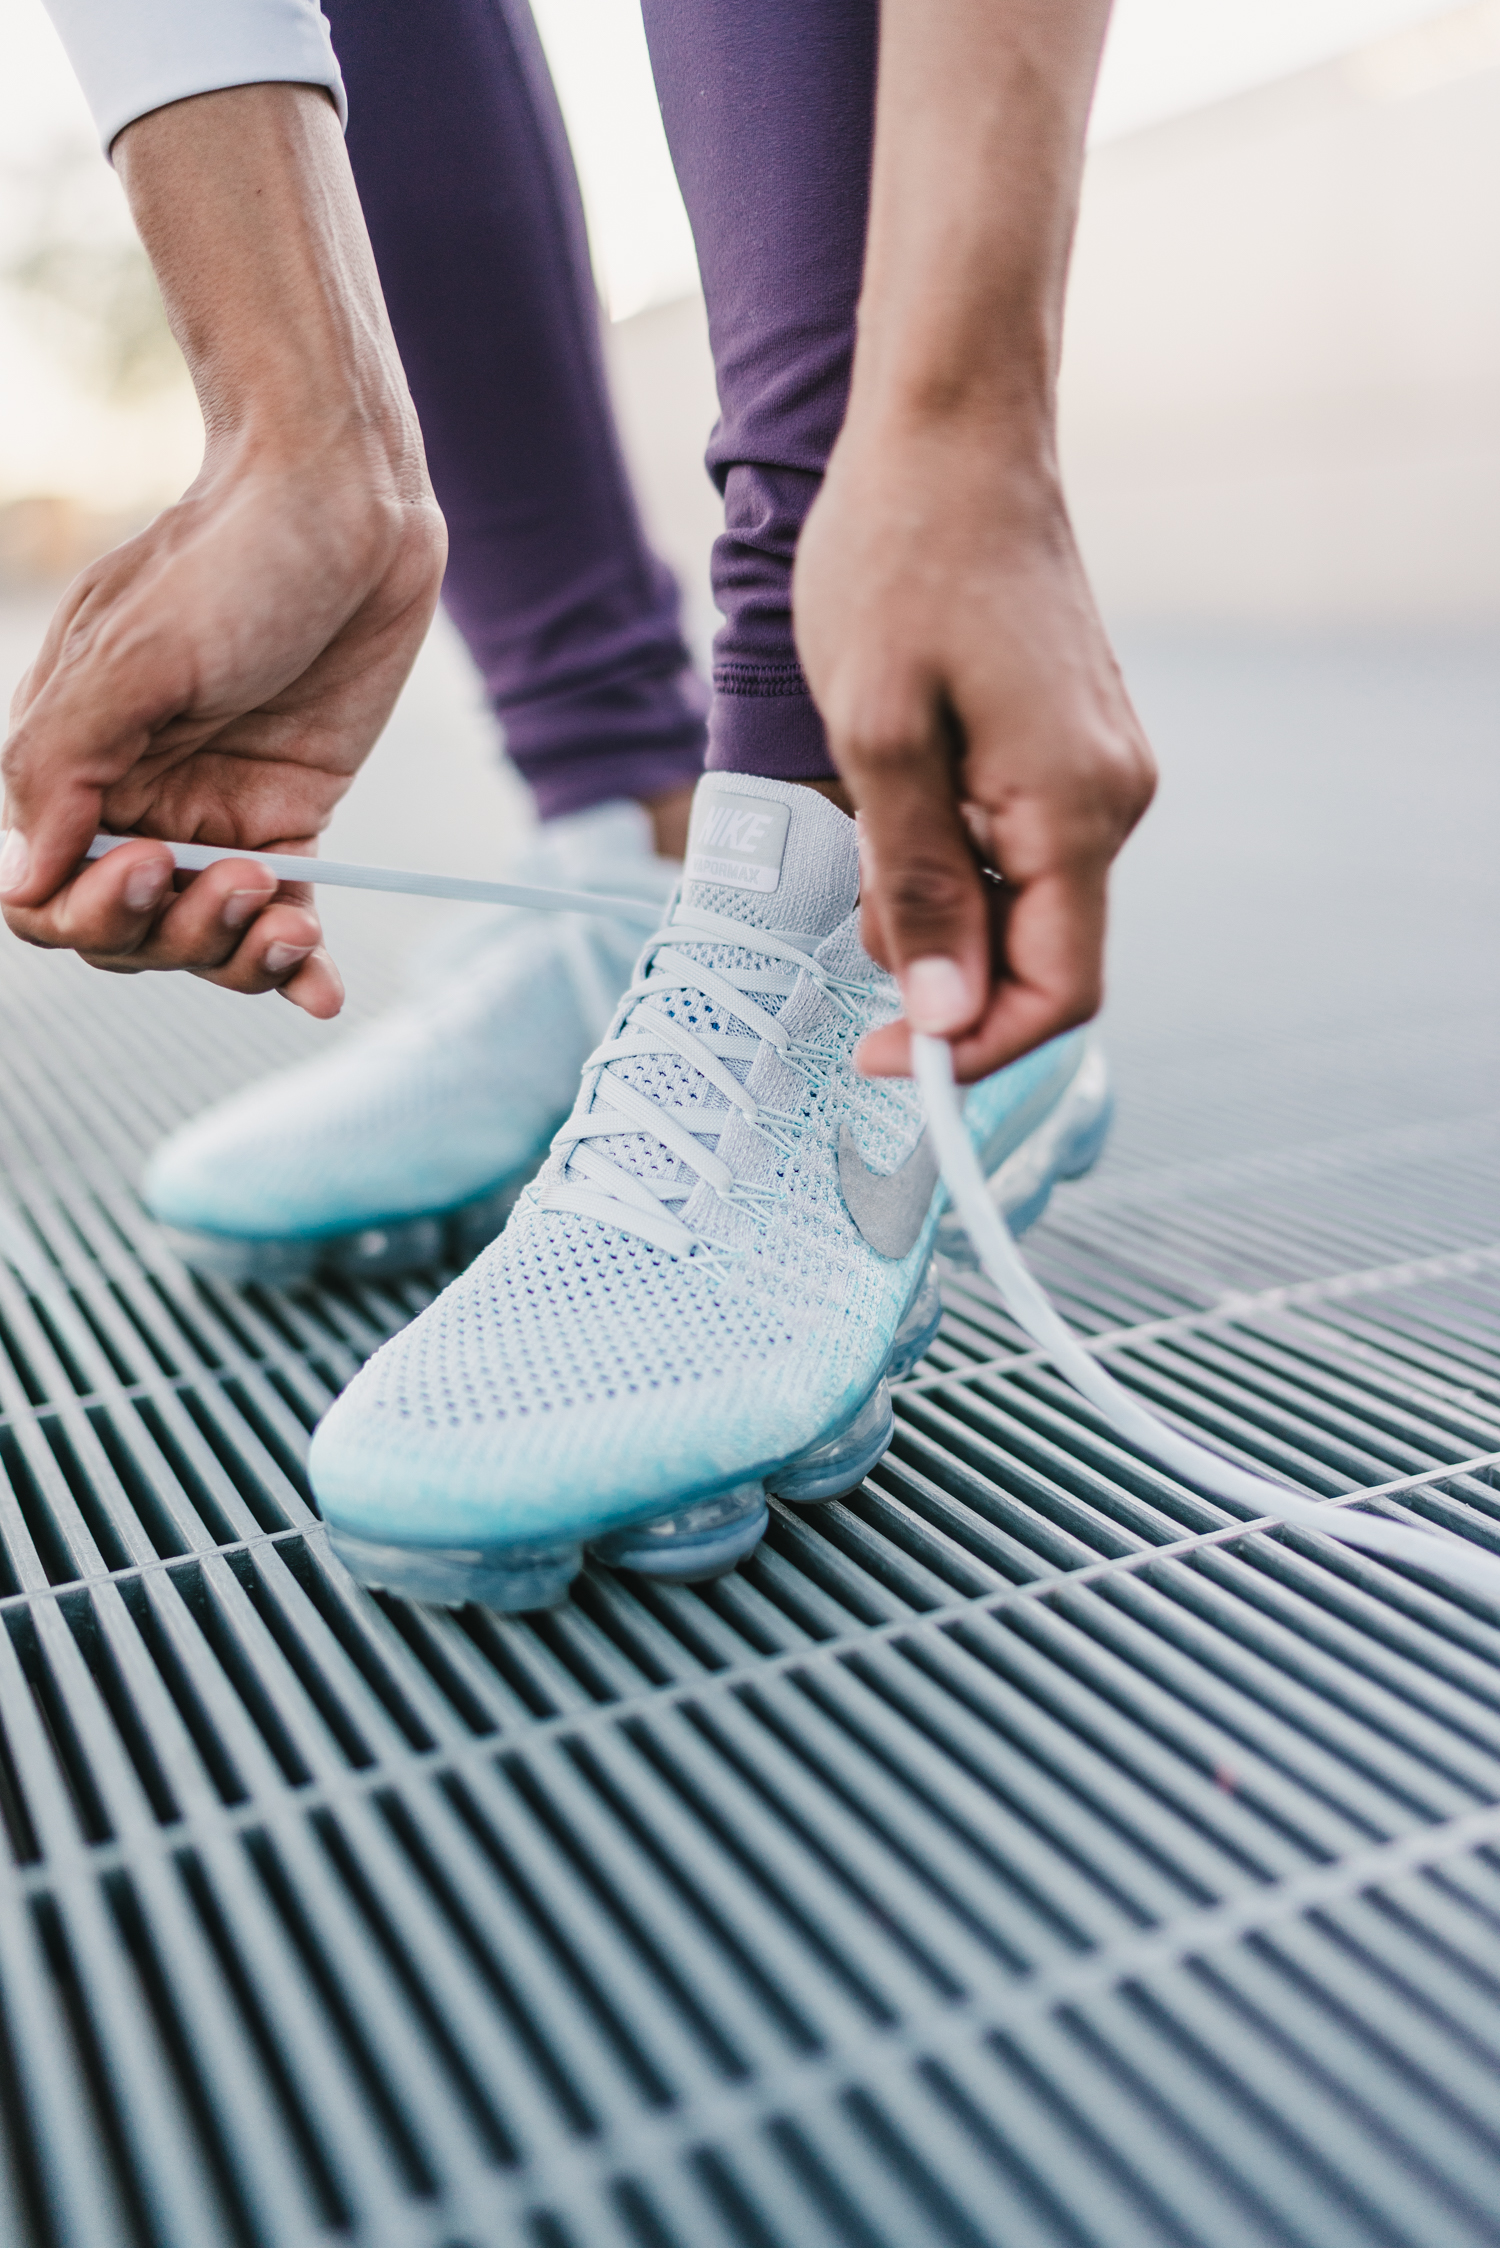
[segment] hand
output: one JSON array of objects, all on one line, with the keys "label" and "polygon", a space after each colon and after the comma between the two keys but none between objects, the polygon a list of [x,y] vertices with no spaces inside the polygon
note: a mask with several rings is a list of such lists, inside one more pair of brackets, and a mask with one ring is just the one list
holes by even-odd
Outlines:
[{"label": "hand", "polygon": [[[1093,604],[1054,477],[1036,454],[1016,465],[994,425],[955,414],[866,426],[851,412],[799,544],[793,595],[798,647],[838,765],[860,815],[863,942],[899,978],[906,1018],[868,1036],[857,1059],[868,1074],[910,1073],[909,1027],[951,1038],[958,1078],[971,1082],[1093,1014],[1101,1003],[1107,867],[1154,792],[1154,766]],[[1005,879],[1002,890],[981,875],[974,844]]]},{"label": "hand", "polygon": [[197,388],[207,432],[203,471],[181,502],[74,582],[12,707],[13,732],[0,755],[9,839],[0,868],[0,902],[16,934],[120,972],[183,967],[242,993],[277,988],[314,1016],[336,1014],[343,994],[304,885],[275,886],[260,868],[227,861],[184,883],[161,846],[143,839],[79,869],[96,828],[246,849],[309,851],[385,721],[429,625],[441,581],[446,544],[333,109],[321,92],[297,85],[238,86],[175,103],[141,118],[115,140],[114,156]]},{"label": "hand", "polygon": [[442,565],[442,528],[432,503],[407,505],[380,489],[380,465],[354,446],[335,459],[251,458],[209,468],[181,503],[85,572],[68,591],[12,707],[12,733],[1,757],[9,824],[27,854],[0,885],[8,926],[31,944],[74,949],[93,965],[122,972],[183,968],[247,994],[275,988],[314,1016],[337,1014],[343,995],[305,885],[277,887],[262,869],[229,860],[175,888],[169,852],[142,840],[74,872],[97,828],[257,850],[309,851],[385,720],[430,622]]}]

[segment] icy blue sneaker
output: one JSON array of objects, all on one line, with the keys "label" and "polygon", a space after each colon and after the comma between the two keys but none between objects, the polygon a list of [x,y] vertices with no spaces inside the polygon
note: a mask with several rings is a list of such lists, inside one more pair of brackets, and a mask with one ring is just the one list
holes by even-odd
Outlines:
[{"label": "icy blue sneaker", "polygon": [[[145,1199],[188,1263],[230,1278],[285,1284],[319,1269],[371,1279],[447,1261],[463,1263],[497,1234],[520,1186],[535,1172],[576,1093],[580,1065],[612,1014],[641,944],[640,922],[502,909],[467,922],[437,955],[409,1000],[318,1059],[256,1084],[178,1129],[154,1154],[145,1177]],[[648,816],[634,803],[612,802],[548,823],[513,871],[516,879],[554,886],[601,889],[664,907],[681,869],[652,853]]]},{"label": "icy blue sneaker", "polygon": [[[931,1342],[939,1311],[931,1265],[943,1198],[913,1083],[859,1078],[851,1064],[859,1037],[897,1012],[897,988],[859,944],[854,824],[814,791],[775,780],[708,774],[695,797],[683,898],[645,952],[605,1039],[588,1057],[575,1107],[499,1239],[414,1322],[379,1351],[326,1416],[313,1441],[309,1472],[335,1548],[358,1578],[423,1600],[518,1610],[561,1599],[587,1550],[609,1565],[680,1581],[719,1575],[755,1547],[767,1523],[767,1495],[808,1504],[851,1490],[887,1448],[893,1428],[889,1386]],[[1071,1033],[972,1090],[966,1114],[996,1176],[1030,1147],[1051,1149],[1027,1177],[1030,1202],[1098,1151],[1108,1095],[1084,1037]]]}]

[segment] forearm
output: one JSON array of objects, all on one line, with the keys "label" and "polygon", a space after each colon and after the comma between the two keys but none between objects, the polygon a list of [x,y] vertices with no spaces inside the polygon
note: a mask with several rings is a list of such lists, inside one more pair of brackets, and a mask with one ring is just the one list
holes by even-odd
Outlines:
[{"label": "forearm", "polygon": [[988,424],[996,440],[1050,458],[1064,288],[1076,208],[1086,120],[1109,11],[1107,0],[883,0],[871,214],[850,415]]},{"label": "forearm", "polygon": [[199,396],[212,453],[263,446],[311,455],[349,443],[388,467],[399,497],[416,497],[426,491],[420,444],[334,108],[322,90],[287,84],[235,87],[171,104],[132,123],[115,141],[114,158]]},{"label": "forearm", "polygon": [[[898,974],[911,1027],[952,1039],[960,1077],[976,1079],[1085,1018],[1100,1004],[1108,863],[1151,797],[1153,764],[1101,626],[1062,503],[1054,427],[1063,302],[1088,106],[1108,11],[1107,0],[883,0],[872,209],[849,411],[798,548],[793,600],[799,650],[837,764],[862,815],[862,897],[866,946]],[[893,1023],[864,1043],[862,1064],[877,1072],[909,1068],[905,1026]],[[976,826],[1004,890],[981,880],[972,852]]]}]

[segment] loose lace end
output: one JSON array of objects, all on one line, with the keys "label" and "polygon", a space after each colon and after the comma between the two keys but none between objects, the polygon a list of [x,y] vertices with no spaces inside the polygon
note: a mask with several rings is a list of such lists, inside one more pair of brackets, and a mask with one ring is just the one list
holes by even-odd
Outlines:
[{"label": "loose lace end", "polygon": [[1239,1466],[1182,1435],[1141,1404],[1076,1340],[1026,1267],[1004,1222],[989,1196],[979,1162],[963,1122],[953,1075],[951,1049],[944,1040],[912,1033],[914,1065],[945,1186],[984,1271],[1018,1325],[1066,1378],[1133,1446],[1196,1487],[1264,1519],[1294,1524],[1441,1576],[1500,1605],[1500,1559],[1440,1534],[1308,1499]]}]

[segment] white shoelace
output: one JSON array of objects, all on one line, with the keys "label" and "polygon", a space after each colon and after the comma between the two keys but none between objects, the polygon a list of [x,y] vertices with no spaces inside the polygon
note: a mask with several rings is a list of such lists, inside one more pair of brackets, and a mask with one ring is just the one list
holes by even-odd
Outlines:
[{"label": "white shoelace", "polygon": [[[798,1120],[752,1096],[730,1063],[740,1063],[746,1077],[762,1047],[769,1044],[785,1063],[804,1075],[834,1058],[826,1047],[795,1036],[753,996],[786,998],[805,974],[838,1009],[853,1014],[845,995],[868,987],[836,976],[789,936],[679,904],[650,943],[616,1016],[618,1029],[587,1057],[580,1100],[552,1143],[555,1150],[571,1150],[562,1181],[531,1193],[538,1207],[587,1215],[645,1239],[670,1254],[722,1261],[724,1248],[708,1249],[673,1206],[686,1202],[701,1180],[725,1203],[761,1222],[780,1189],[748,1185],[704,1140],[718,1135],[730,1111],[785,1153]],[[709,1112],[696,1128],[667,1112],[613,1066],[628,1059],[667,1056],[684,1061],[725,1099],[727,1111]],[[642,1132],[651,1136],[691,1174],[657,1182],[627,1172],[593,1143]],[[736,949],[775,964],[719,971],[679,948],[683,940]],[[671,996],[686,993],[699,1012],[721,1017],[691,1029],[670,1010]]]},{"label": "white shoelace", "polygon": [[[229,858],[263,867],[282,883],[296,883],[422,896],[456,902],[507,905],[546,911],[600,913],[653,927],[661,914],[658,902],[635,897],[538,885],[488,881],[285,854],[246,851],[227,847],[170,843],[174,864],[180,871],[200,872]],[[83,855],[93,861],[141,837],[100,833]],[[0,828],[0,849],[9,832]]]},{"label": "white shoelace", "polygon": [[[610,1133],[648,1131],[727,1201],[752,1208],[755,1197],[699,1138],[612,1072],[610,1064],[629,1055],[672,1052],[698,1069],[751,1124],[772,1138],[791,1121],[754,1102],[725,1062],[750,1059],[764,1040],[796,1068],[832,1058],[796,1041],[748,995],[754,990],[785,995],[805,972],[842,1008],[844,992],[864,988],[834,977],[789,938],[679,906],[648,948],[639,977],[622,1003],[621,1031],[589,1056],[594,1107],[580,1103],[555,1144],[573,1146],[567,1171],[579,1170],[586,1183],[566,1181],[542,1199],[547,1207],[568,1208],[635,1232],[673,1255],[703,1254],[703,1244],[668,1205],[692,1191],[671,1183],[658,1188],[624,1171],[588,1143]],[[1181,1434],[1131,1396],[1076,1340],[1026,1268],[989,1194],[960,1110],[948,1044],[913,1033],[914,1063],[945,1186],[987,1276],[1022,1329],[1065,1377],[1134,1447],[1188,1482],[1263,1519],[1296,1525],[1422,1569],[1500,1604],[1500,1559],[1459,1538],[1310,1500],[1241,1467]],[[528,906],[543,910],[656,916],[642,901],[529,886],[486,883],[287,856],[172,844],[175,864],[191,872],[228,857],[253,859],[284,880]],[[690,1031],[646,1001],[686,988],[723,1007],[752,1034]],[[723,978],[672,947],[684,932],[701,942],[729,943],[784,963],[784,968]],[[100,835],[86,855],[94,858],[132,838]]]},{"label": "white shoelace", "polygon": [[1457,1538],[1306,1499],[1241,1467],[1184,1436],[1142,1405],[1076,1340],[1025,1265],[992,1200],[958,1106],[950,1048],[944,1040],[912,1034],[914,1062],[944,1182],[986,1274],[1015,1321],[1063,1375],[1134,1446],[1189,1483],[1260,1516],[1311,1529],[1389,1558],[1404,1561],[1500,1601],[1500,1559]]}]

